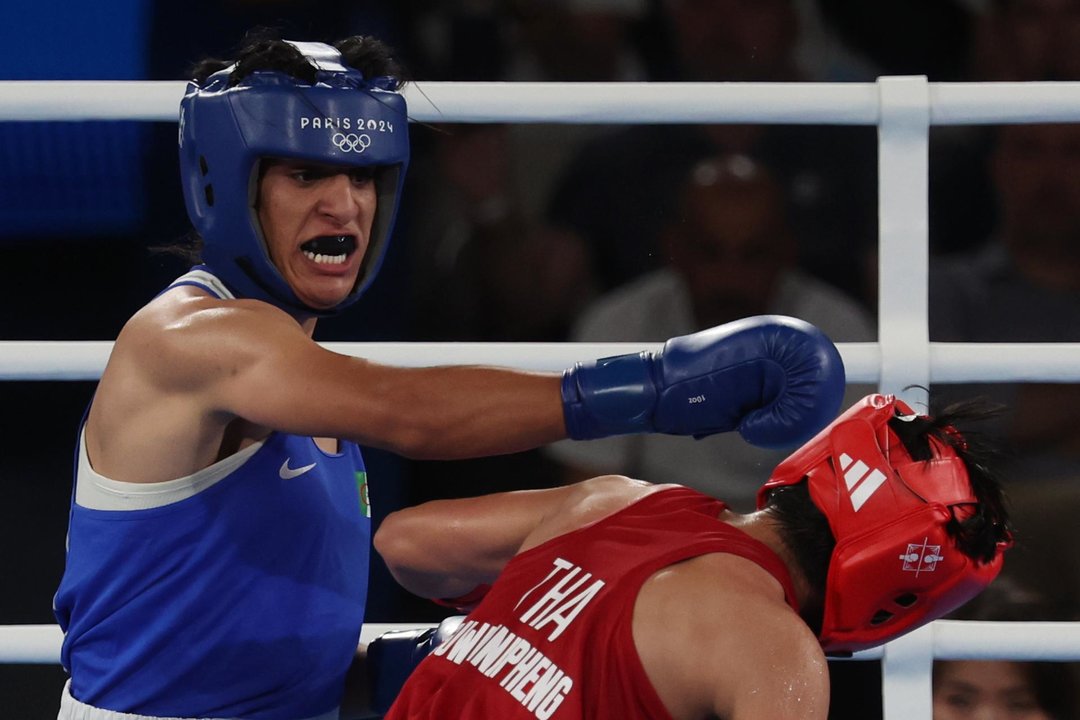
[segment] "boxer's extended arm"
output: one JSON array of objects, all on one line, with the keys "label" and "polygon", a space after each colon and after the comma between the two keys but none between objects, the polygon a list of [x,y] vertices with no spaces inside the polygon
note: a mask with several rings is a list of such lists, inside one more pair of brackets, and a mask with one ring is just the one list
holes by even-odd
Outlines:
[{"label": "boxer's extended arm", "polygon": [[162,392],[195,394],[210,414],[242,418],[256,425],[299,435],[344,438],[412,457],[448,459],[519,451],[565,437],[558,375],[479,367],[400,368],[383,365],[329,351],[313,341],[293,319],[270,305],[253,301],[217,301],[200,298],[179,322],[166,326],[145,360],[168,357],[168,363],[160,362]]},{"label": "boxer's extended arm", "polygon": [[820,331],[805,322],[776,316],[752,318],[669,341],[661,351],[580,364],[566,372],[556,392],[557,376],[491,368],[457,367],[407,369],[384,366],[330,352],[309,341],[282,316],[265,313],[266,321],[239,323],[238,372],[223,379],[220,393],[229,410],[260,424],[303,434],[347,437],[413,457],[454,458],[520,451],[569,436],[580,439],[633,432],[660,432],[701,436],[736,429],[750,442],[774,448],[803,441],[835,417],[845,386],[843,364],[835,347]]},{"label": "boxer's extended arm", "polygon": [[701,435],[738,428],[752,442],[779,444],[811,434],[834,416],[844,387],[843,365],[835,348],[815,327],[773,315],[750,319],[669,341],[661,353],[644,353],[575,366],[563,376],[486,367],[395,368],[328,351],[310,339],[294,320],[272,306],[253,301],[224,302],[192,298],[173,321],[163,320],[161,332],[141,352],[159,374],[160,394],[196,396],[208,415],[241,417],[257,425],[300,435],[346,438],[411,457],[450,459],[521,451],[568,436],[583,438],[634,432],[660,432]]}]

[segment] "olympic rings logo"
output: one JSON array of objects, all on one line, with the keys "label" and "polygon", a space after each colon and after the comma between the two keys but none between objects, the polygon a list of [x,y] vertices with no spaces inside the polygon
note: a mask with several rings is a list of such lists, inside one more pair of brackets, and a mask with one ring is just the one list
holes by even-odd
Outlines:
[{"label": "olympic rings logo", "polygon": [[337,148],[344,152],[350,152],[363,153],[371,144],[371,139],[369,135],[365,134],[344,134],[339,132],[332,135],[332,142]]}]

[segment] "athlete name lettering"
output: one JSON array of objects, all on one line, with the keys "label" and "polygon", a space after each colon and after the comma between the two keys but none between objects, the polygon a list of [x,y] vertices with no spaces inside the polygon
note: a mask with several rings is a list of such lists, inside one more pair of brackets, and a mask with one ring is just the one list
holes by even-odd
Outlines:
[{"label": "athlete name lettering", "polygon": [[359,130],[394,133],[394,124],[385,120],[345,117],[300,117],[299,122],[300,129]]},{"label": "athlete name lettering", "polygon": [[597,579],[587,585],[593,575],[561,558],[556,558],[553,562],[554,567],[545,579],[524,594],[515,607],[519,607],[529,595],[542,587],[547,586],[542,596],[519,617],[520,621],[539,631],[547,624],[554,624],[555,628],[548,637],[548,641],[554,641],[565,631],[570,624],[605,585],[604,581]]},{"label": "athlete name lettering", "polygon": [[575,681],[527,640],[516,635],[503,626],[468,620],[446,642],[434,649],[432,653],[458,665],[465,663],[474,667],[486,677],[494,679],[502,673],[498,681],[500,686],[539,720],[548,720],[562,703],[573,687]]}]

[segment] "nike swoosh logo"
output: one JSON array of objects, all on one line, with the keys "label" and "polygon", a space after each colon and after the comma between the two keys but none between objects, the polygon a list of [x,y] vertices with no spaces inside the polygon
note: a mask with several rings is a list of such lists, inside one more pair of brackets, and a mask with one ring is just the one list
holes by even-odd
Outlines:
[{"label": "nike swoosh logo", "polygon": [[295,478],[306,473],[315,467],[316,463],[293,469],[288,467],[290,458],[287,458],[283,463],[279,470],[279,478],[286,480]]}]

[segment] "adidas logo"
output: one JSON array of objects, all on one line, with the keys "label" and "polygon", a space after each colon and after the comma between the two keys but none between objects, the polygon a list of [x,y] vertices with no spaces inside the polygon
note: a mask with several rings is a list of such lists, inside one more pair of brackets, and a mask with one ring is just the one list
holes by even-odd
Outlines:
[{"label": "adidas logo", "polygon": [[840,458],[841,467],[844,472],[844,480],[847,487],[854,510],[858,512],[868,499],[879,489],[886,479],[886,475],[876,468],[872,469],[863,461],[854,459],[845,453],[841,453]]}]

